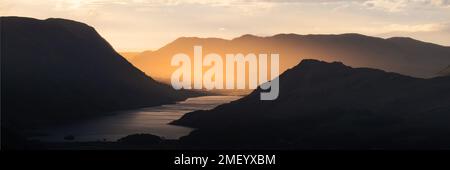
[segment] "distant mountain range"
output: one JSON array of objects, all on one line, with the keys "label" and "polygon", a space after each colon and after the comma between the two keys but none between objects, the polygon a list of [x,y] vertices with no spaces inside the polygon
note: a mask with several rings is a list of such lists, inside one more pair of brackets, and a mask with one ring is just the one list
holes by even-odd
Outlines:
[{"label": "distant mountain range", "polygon": [[[125,53],[129,62],[119,54],[91,27],[83,23],[62,19],[51,19],[41,20],[19,17],[1,17],[1,97],[2,129],[26,129],[58,123],[72,123],[77,120],[122,110],[171,103],[201,94],[194,92],[173,90],[170,86],[156,81],[147,75],[163,80],[169,79],[174,68],[169,65],[173,54],[184,52],[192,56],[194,45],[203,45],[203,54],[212,52],[220,54],[233,53],[279,53],[281,57],[280,93],[278,99],[271,101],[260,101],[260,89],[255,90],[240,100],[219,106],[212,110],[189,113],[171,124],[193,127],[197,129],[189,135],[176,142],[193,148],[326,149],[450,149],[450,129],[448,125],[450,118],[450,48],[406,38],[394,38],[384,39],[356,34],[328,35],[309,35],[281,34],[269,37],[247,35],[231,40],[212,38],[180,38],[158,50],[139,53]],[[160,141],[151,136],[130,137],[133,143],[143,137],[151,141]],[[325,61],[343,61],[329,63]]]},{"label": "distant mountain range", "polygon": [[284,72],[280,77],[280,94],[277,100],[271,101],[260,101],[260,89],[256,90],[249,95],[237,101],[223,105],[209,111],[198,111],[186,114],[179,120],[172,122],[172,124],[193,127],[197,129],[188,136],[182,138],[180,142],[202,148],[216,148],[313,149],[433,149],[450,148],[450,128],[448,124],[450,117],[450,76],[439,77],[428,79],[416,78],[369,68],[353,68],[338,62],[329,63],[315,60],[303,60],[300,64]]},{"label": "distant mountain range", "polygon": [[375,68],[421,78],[428,78],[438,76],[438,72],[450,65],[450,47],[423,42],[409,38],[402,38],[398,37],[385,39],[357,34],[323,35],[278,34],[270,37],[260,37],[252,35],[246,35],[230,40],[215,38],[205,38],[185,37],[179,38],[163,47],[157,50],[142,52],[129,61],[147,74],[159,80],[166,81],[170,80],[171,73],[177,68],[170,66],[170,61],[173,55],[181,52],[193,56],[193,45],[203,45],[203,55],[213,52],[224,56],[228,53],[234,54],[239,53],[247,54],[248,53],[280,53],[280,73],[294,66],[303,59],[317,59],[327,61],[341,61],[351,66],[358,67],[366,67]]},{"label": "distant mountain range", "polygon": [[118,53],[126,59],[129,60],[129,61],[135,59],[133,58],[139,54],[141,53],[138,52],[120,52]]},{"label": "distant mountain range", "polygon": [[118,110],[165,104],[184,99],[195,94],[182,91],[175,91],[172,87],[155,81],[136,68],[121,56],[91,27],[85,24],[65,19],[52,19],[41,20],[19,17],[1,17],[1,91],[2,127],[25,128],[46,125],[53,123],[73,122],[76,120]]}]

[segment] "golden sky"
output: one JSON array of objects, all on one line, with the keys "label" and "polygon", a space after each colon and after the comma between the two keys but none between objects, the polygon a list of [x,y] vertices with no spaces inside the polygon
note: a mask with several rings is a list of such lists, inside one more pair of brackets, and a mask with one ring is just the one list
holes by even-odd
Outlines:
[{"label": "golden sky", "polygon": [[92,26],[119,51],[140,51],[157,49],[181,36],[233,38],[246,34],[265,36],[281,33],[314,34],[358,33],[380,37],[409,36],[421,40],[443,45],[450,46],[450,0],[127,0],[0,0],[0,16],[23,16],[44,19],[52,17],[70,19],[84,22]]}]

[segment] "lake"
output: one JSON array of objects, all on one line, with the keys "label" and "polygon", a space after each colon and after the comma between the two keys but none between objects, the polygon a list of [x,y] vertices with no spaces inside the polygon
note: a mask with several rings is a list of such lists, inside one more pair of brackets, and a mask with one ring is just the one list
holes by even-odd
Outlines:
[{"label": "lake", "polygon": [[197,110],[207,110],[212,109],[219,105],[239,99],[242,96],[205,96],[201,97],[188,98],[187,100],[179,102],[175,104],[165,105],[138,109],[134,110],[124,111],[71,125],[60,126],[36,130],[35,133],[46,134],[32,138],[44,141],[55,142],[68,141],[63,138],[69,135],[76,137],[72,141],[115,141],[130,134],[145,133],[156,135],[168,139],[177,139],[190,133],[194,129],[186,127],[170,125],[168,123],[181,117],[185,114]]}]

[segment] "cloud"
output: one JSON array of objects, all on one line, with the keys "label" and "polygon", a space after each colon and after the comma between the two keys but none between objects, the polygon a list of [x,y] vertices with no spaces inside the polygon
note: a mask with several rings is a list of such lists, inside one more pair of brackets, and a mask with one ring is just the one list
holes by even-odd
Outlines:
[{"label": "cloud", "polygon": [[[164,6],[169,7],[185,5],[202,5],[218,7],[233,7],[240,8],[244,10],[250,10],[249,8],[269,9],[277,5],[294,3],[297,4],[337,4],[344,5],[357,4],[372,9],[384,10],[390,12],[397,12],[402,11],[408,8],[426,7],[443,8],[450,8],[450,0],[42,0],[42,4],[53,4],[53,9],[58,10],[70,10],[86,8],[100,8],[104,6],[111,6],[118,5],[122,6],[157,7],[162,7]],[[13,3],[21,5],[33,3],[31,0],[17,0]],[[1,0],[2,5],[6,5],[5,0]]]},{"label": "cloud", "polygon": [[450,0],[430,0],[430,4],[433,4],[434,5],[443,7],[448,8],[450,7]]},{"label": "cloud", "polygon": [[370,8],[388,10],[386,11],[393,12],[397,12],[402,10],[408,4],[404,3],[407,1],[405,0],[370,0],[365,2],[364,1],[364,5]]},{"label": "cloud", "polygon": [[392,24],[388,25],[384,28],[386,32],[397,32],[399,31],[404,32],[428,32],[441,31],[445,30],[449,28],[449,24],[447,23],[432,23],[428,24],[424,24],[410,25]]},{"label": "cloud", "polygon": [[244,5],[263,3],[274,3],[272,4],[281,3],[340,3],[344,2],[351,3],[355,3],[353,2],[364,4],[368,6],[377,6],[385,8],[395,8],[418,4],[423,5],[433,5],[437,7],[450,7],[450,0],[134,0],[134,2],[143,2],[156,4],[163,5],[174,5],[187,4],[220,5],[224,6],[231,5],[241,5],[246,4]]},{"label": "cloud", "polygon": [[399,12],[404,11],[407,9],[429,8],[449,8],[450,6],[450,0],[368,0],[363,3],[363,4],[368,7],[372,9],[379,9],[384,10],[390,12]]},{"label": "cloud", "polygon": [[[431,41],[435,39],[442,44],[450,44],[450,26],[444,23],[450,21],[450,0],[42,0],[38,1],[28,0],[0,0],[0,15],[12,15],[32,17],[42,19],[55,17],[71,19],[87,23],[95,27],[112,45],[121,49],[139,49],[158,48],[180,36],[197,36],[231,38],[248,33],[263,35],[275,34],[284,32],[304,34],[315,33],[338,33],[355,32],[363,34],[374,35],[391,32],[395,33],[400,32],[408,35],[417,33]],[[447,34],[440,34],[442,30],[446,30]]]},{"label": "cloud", "polygon": [[368,33],[372,35],[376,35],[394,33],[420,33],[418,32],[425,33],[442,32],[446,32],[450,33],[450,22],[443,22],[441,23],[434,23],[412,24],[396,24],[398,23],[384,24],[380,23],[375,25],[358,27],[356,29],[362,32],[364,32]]}]

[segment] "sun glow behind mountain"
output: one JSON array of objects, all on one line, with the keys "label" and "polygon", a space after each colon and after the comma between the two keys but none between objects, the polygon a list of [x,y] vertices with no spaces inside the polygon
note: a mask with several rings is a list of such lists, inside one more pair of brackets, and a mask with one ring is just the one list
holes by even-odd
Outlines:
[{"label": "sun glow behind mountain", "polygon": [[279,1],[267,0],[151,0],[134,0],[130,1],[114,0],[43,0],[39,1],[23,0],[8,1],[0,0],[0,15],[26,16],[43,19],[53,17],[71,19],[87,23],[97,29],[113,46],[117,51],[134,51],[155,50],[179,37],[186,36],[232,38],[249,33],[262,36],[274,35],[279,33],[318,34],[333,34],[353,32],[367,35],[387,37],[396,36],[408,36],[421,40],[448,46],[450,42],[450,6],[449,1],[439,0],[339,0],[283,0]]}]

